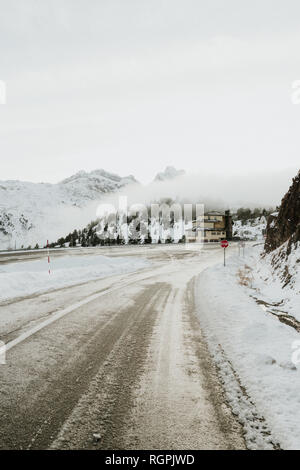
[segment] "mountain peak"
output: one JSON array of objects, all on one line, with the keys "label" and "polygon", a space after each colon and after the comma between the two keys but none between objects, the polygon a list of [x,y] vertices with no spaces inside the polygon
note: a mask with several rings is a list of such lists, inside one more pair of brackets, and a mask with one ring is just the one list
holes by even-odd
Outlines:
[{"label": "mountain peak", "polygon": [[77,183],[84,180],[107,182],[114,184],[119,184],[122,186],[126,184],[137,183],[137,180],[131,175],[124,177],[122,177],[116,174],[108,172],[103,169],[97,169],[90,172],[87,172],[83,170],[79,171],[73,175],[61,181],[59,184],[67,185],[70,183]]},{"label": "mountain peak", "polygon": [[157,174],[154,180],[155,181],[162,181],[171,180],[177,177],[181,176],[185,174],[185,171],[183,170],[177,170],[175,167],[171,166],[167,166],[164,171]]}]

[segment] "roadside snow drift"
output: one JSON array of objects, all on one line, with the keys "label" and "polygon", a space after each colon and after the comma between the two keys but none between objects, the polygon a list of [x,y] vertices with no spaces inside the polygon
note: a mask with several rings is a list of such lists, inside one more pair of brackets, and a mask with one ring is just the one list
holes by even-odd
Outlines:
[{"label": "roadside snow drift", "polygon": [[99,255],[97,256],[67,256],[55,258],[51,261],[51,273],[49,276],[47,258],[44,260],[22,262],[5,265],[0,267],[0,302],[19,297],[26,296],[68,286],[95,279],[134,271],[147,267],[148,263],[145,259],[131,258],[110,258]]},{"label": "roadside snow drift", "polygon": [[257,292],[257,296],[268,304],[276,304],[274,309],[291,316],[300,322],[300,245],[292,247],[289,256],[287,252],[288,241],[280,247],[270,253],[262,255],[263,257],[252,256],[250,263],[254,267],[253,274],[253,287]]},{"label": "roadside snow drift", "polygon": [[[196,289],[196,305],[199,321],[217,365],[231,407],[244,427],[247,445],[251,448],[271,448],[300,449],[300,366],[294,358],[300,358],[300,335],[296,328],[280,321],[280,314],[273,313],[264,304],[260,305],[255,298],[260,300],[265,286],[269,300],[283,298],[285,294],[278,282],[264,282],[258,273],[262,274],[263,264],[266,271],[269,265],[268,260],[259,258],[258,249],[247,245],[245,258],[234,255],[229,259],[226,267],[219,265],[209,268],[200,274]],[[295,306],[297,301],[299,306],[299,284],[297,289],[286,293],[289,299],[288,305]]]}]

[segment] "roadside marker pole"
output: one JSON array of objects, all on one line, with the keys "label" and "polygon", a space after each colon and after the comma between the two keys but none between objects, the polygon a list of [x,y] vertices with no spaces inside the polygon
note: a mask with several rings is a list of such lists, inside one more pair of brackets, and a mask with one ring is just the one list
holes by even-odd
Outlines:
[{"label": "roadside marker pole", "polygon": [[50,276],[51,271],[50,270],[50,256],[49,247],[49,243],[47,239],[47,248],[48,264],[48,271]]}]

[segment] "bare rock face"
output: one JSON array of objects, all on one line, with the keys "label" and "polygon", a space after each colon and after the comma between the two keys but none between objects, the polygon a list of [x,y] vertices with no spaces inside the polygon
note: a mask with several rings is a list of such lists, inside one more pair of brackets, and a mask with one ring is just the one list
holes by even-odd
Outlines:
[{"label": "bare rock face", "polygon": [[288,240],[289,240],[287,251],[290,252],[292,245],[293,245],[300,241],[300,169],[297,175],[293,180],[293,183],[286,194],[282,199],[280,208],[278,213],[272,214],[268,217],[267,234],[265,244],[265,251],[268,253],[276,249]]}]

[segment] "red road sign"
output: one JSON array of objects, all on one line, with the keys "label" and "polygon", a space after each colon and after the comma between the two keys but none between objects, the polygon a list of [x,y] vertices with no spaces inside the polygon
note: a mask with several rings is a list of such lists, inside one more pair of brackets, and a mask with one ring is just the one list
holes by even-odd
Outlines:
[{"label": "red road sign", "polygon": [[227,240],[222,240],[221,242],[221,246],[222,248],[226,248],[230,245],[229,244]]}]

